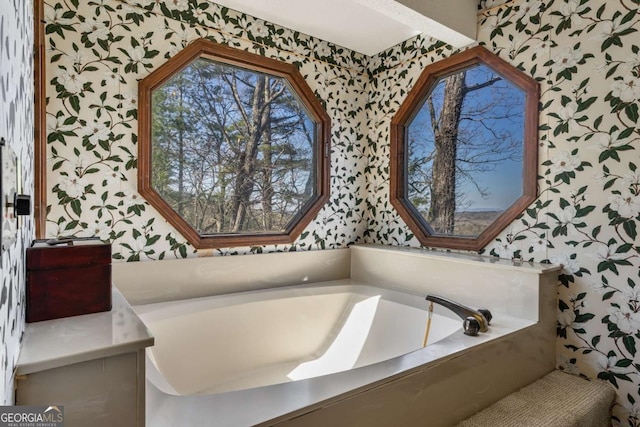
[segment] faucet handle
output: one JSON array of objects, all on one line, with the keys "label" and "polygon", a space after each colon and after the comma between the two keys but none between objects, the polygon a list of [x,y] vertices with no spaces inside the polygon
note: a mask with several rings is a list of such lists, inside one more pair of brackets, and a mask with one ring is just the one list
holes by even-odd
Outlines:
[{"label": "faucet handle", "polygon": [[[492,317],[490,312],[485,309],[479,311],[445,298],[429,294],[425,297],[427,301],[438,304],[452,311],[456,314],[467,324],[470,317],[474,318],[480,332],[487,332],[489,323]],[[468,335],[473,335],[472,331],[475,329],[475,323],[469,325],[470,327],[468,334],[465,326],[465,333]]]},{"label": "faucet handle", "polygon": [[475,317],[471,316],[468,316],[463,322],[464,335],[465,334],[471,336],[477,336],[480,330],[480,323]]},{"label": "faucet handle", "polygon": [[480,309],[476,310],[483,315],[487,321],[487,324],[491,324],[490,323],[492,319],[492,315],[490,311],[488,309],[484,308],[480,308]]}]

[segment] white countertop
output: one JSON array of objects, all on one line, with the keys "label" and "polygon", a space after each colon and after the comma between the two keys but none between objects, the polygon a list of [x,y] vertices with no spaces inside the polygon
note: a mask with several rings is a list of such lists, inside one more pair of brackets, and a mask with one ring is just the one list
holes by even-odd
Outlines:
[{"label": "white countertop", "polygon": [[116,288],[112,286],[112,307],[111,311],[31,323],[26,325],[22,348],[17,366],[17,374],[22,375],[95,359],[136,351],[154,344],[154,338],[123,296]]}]

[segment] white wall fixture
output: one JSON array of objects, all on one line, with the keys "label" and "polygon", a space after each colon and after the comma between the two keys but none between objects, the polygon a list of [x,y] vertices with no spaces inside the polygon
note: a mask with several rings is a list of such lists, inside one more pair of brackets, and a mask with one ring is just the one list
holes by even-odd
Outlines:
[{"label": "white wall fixture", "polygon": [[2,211],[2,252],[15,243],[17,236],[17,223],[14,211],[12,207],[13,201],[17,192],[18,179],[17,176],[17,157],[15,153],[7,144],[5,138],[0,138],[0,162],[2,166],[2,175],[0,191],[1,203],[0,207]]},{"label": "white wall fixture", "polygon": [[0,137],[0,159],[2,178],[0,188],[1,203],[0,207],[2,211],[2,252],[14,244],[17,238],[17,230],[21,225],[21,221],[20,217],[29,215],[31,211],[30,207],[31,203],[30,196],[22,194],[22,185],[23,181],[22,170],[22,166],[16,153],[7,143],[4,137]]}]

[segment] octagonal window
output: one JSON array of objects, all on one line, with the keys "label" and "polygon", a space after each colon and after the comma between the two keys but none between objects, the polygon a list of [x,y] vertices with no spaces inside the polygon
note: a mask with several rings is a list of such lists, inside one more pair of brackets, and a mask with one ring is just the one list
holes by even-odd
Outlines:
[{"label": "octagonal window", "polygon": [[292,242],[318,211],[328,197],[328,117],[294,66],[199,39],[140,82],[140,192],[197,248]]},{"label": "octagonal window", "polygon": [[536,179],[537,83],[483,48],[479,47],[460,53],[427,68],[392,122],[392,167],[395,178],[392,183],[392,202],[423,245],[478,250],[491,240],[535,198]]}]

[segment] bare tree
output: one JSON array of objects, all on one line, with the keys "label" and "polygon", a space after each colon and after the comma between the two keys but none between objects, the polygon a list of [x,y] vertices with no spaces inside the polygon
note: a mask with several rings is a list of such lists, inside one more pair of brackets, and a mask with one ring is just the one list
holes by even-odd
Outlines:
[{"label": "bare tree", "polygon": [[523,120],[523,110],[519,108],[521,91],[485,67],[469,80],[469,75],[472,71],[467,70],[444,77],[432,91],[409,127],[408,170],[409,195],[412,202],[423,214],[436,234],[460,234],[456,229],[456,220],[460,208],[464,207],[468,196],[459,184],[466,182],[475,188],[481,197],[487,197],[491,192],[479,184],[478,176],[493,169],[505,161],[519,159],[521,155],[522,136],[513,134],[514,124]]},{"label": "bare tree", "polygon": [[[153,109],[154,130],[153,171],[153,187],[177,210],[183,206],[179,213],[201,233],[220,232],[267,231],[283,229],[310,196],[305,193],[306,183],[314,180],[312,167],[313,127],[296,97],[282,79],[205,60],[196,60],[154,92]],[[182,98],[177,97],[178,89],[183,94]],[[174,139],[180,142],[177,148]]]},{"label": "bare tree", "polygon": [[427,101],[432,126],[435,140],[435,154],[433,162],[431,185],[431,202],[428,216],[429,222],[438,228],[440,232],[444,231],[450,233],[454,231],[454,217],[456,205],[456,165],[458,138],[458,131],[465,92],[465,73],[459,73],[445,78],[444,96],[441,114],[437,117],[431,96]]}]

